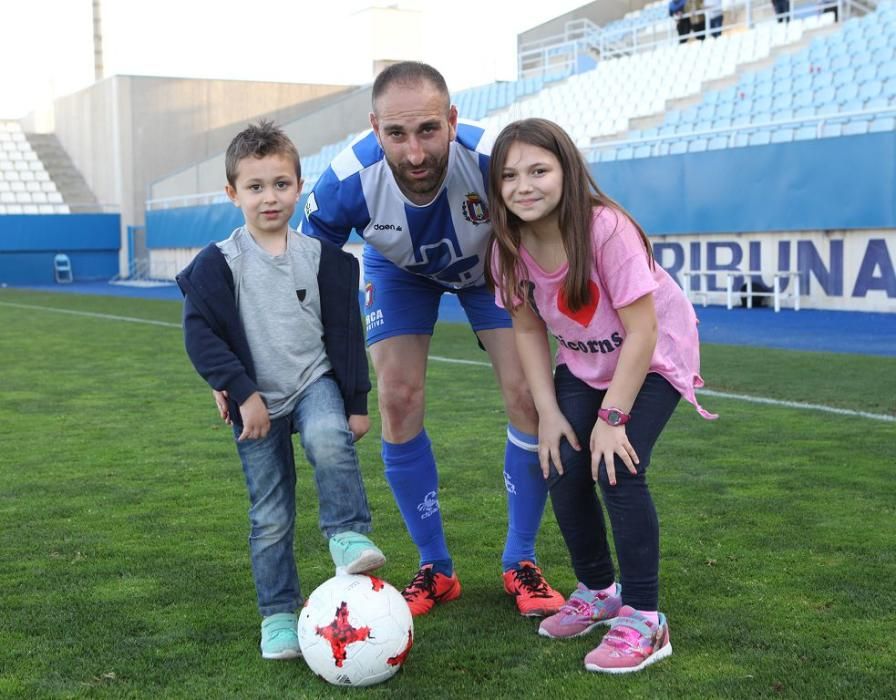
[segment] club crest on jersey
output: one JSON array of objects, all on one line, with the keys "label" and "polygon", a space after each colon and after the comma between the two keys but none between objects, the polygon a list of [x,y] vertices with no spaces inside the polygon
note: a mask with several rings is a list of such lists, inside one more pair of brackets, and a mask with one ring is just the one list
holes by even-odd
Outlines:
[{"label": "club crest on jersey", "polygon": [[474,192],[466,193],[466,198],[462,206],[462,210],[465,218],[475,225],[483,223],[488,223],[490,219],[487,206],[478,193]]}]

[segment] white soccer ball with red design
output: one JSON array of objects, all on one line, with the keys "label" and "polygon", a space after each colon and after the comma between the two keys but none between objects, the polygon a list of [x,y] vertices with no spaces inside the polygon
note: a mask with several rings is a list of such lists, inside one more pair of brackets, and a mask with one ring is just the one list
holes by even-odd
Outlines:
[{"label": "white soccer ball with red design", "polygon": [[384,580],[368,575],[344,575],[329,579],[312,592],[299,615],[298,632],[302,655],[313,672],[332,684],[347,686],[367,686],[387,680],[397,672],[405,661],[413,643],[413,619],[407,603],[398,591]]}]

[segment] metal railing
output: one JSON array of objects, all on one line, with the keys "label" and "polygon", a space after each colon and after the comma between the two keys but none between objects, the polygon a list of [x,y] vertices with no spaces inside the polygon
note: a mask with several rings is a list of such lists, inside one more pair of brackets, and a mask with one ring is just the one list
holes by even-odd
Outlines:
[{"label": "metal railing", "polygon": [[[745,132],[772,131],[777,129],[816,126],[815,138],[823,138],[823,127],[828,123],[846,122],[858,118],[871,119],[882,117],[896,117],[896,106],[872,110],[860,110],[779,120],[770,120],[733,126],[665,135],[602,142],[582,149],[588,162],[598,162],[597,154],[612,149],[617,151],[621,148],[628,147],[635,149],[643,145],[673,144],[703,138],[708,140],[718,136],[725,135],[729,137],[726,148],[738,146],[734,140],[737,134]],[[652,152],[648,155],[638,157],[649,157],[666,154]]]},{"label": "metal railing", "polygon": [[[587,55],[597,61],[633,54],[692,39],[703,39],[717,31],[710,26],[706,9],[692,14],[698,18],[697,26],[704,26],[702,30],[690,31],[683,37],[678,34],[676,19],[668,16],[659,20],[652,18],[639,23],[601,28],[589,22],[590,27],[577,36],[560,35],[521,46],[518,57],[519,78],[561,74],[570,75],[575,72],[580,56]],[[738,0],[728,5],[722,32],[743,31],[764,23],[789,21],[831,11],[841,21],[873,12],[877,8],[878,0],[791,0],[788,12],[779,15],[770,0]]]}]

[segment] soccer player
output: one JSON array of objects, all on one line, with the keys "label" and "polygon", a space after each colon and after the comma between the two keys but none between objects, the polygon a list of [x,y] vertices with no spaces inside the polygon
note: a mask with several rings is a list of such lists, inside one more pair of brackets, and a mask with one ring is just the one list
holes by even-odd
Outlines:
[{"label": "soccer player", "polygon": [[420,568],[403,593],[414,615],[428,613],[435,604],[458,598],[462,589],[445,539],[438,497],[438,474],[429,436],[424,426],[424,386],[427,357],[442,293],[456,294],[482,347],[489,353],[509,418],[504,465],[509,524],[502,560],[504,586],[524,616],[552,615],[564,603],[563,597],[547,584],[535,560],[535,542],[547,495],[537,455],[537,417],[514,344],[509,314],[496,306],[484,283],[485,249],[491,229],[487,193],[490,139],[476,124],[460,122],[442,74],[424,63],[400,62],[385,69],[373,83],[371,129],[334,158],[309,195],[300,227],[303,232],[342,246],[354,228],[365,240],[363,257],[366,286],[367,341],[375,369],[382,422],[382,454],[387,479],[420,557]]},{"label": "soccer player", "polygon": [[261,622],[261,654],[269,660],[299,657],[296,610],[303,604],[293,549],[296,476],[291,435],[298,431],[313,471],[319,499],[319,524],[339,573],[365,573],[386,563],[384,555],[364,534],[370,531],[371,517],[354,443],[368,431],[367,398],[370,386],[357,294],[360,267],[354,257],[327,243],[300,235],[288,226],[302,188],[299,156],[290,139],[269,121],[242,130],[232,141],[225,156],[228,196],[242,211],[246,222],[223,241],[207,245],[176,279],[184,295],[184,330],[187,353],[198,372],[215,391],[221,417],[232,426],[250,497],[250,554]]}]

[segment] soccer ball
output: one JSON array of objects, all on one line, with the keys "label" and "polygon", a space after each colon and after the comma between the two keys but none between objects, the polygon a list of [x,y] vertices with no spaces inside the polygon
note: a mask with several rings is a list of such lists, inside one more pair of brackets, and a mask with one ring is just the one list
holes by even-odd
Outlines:
[{"label": "soccer ball", "polygon": [[401,668],[413,644],[413,619],[407,603],[397,590],[385,581],[369,575],[345,575],[331,578],[316,588],[308,598],[299,616],[298,628],[299,642],[303,657],[313,672],[332,684],[346,686],[366,686],[388,680]]}]

